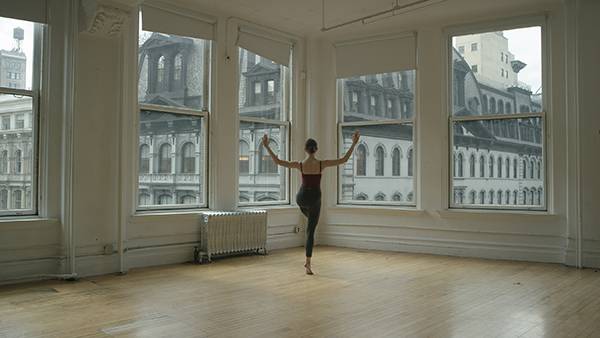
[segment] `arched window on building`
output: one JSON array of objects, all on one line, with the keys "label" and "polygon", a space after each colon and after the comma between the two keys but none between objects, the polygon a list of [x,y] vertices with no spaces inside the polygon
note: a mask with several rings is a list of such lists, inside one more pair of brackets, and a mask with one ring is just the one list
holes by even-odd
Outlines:
[{"label": "arched window on building", "polygon": [[530,190],[529,197],[529,204],[531,205],[535,205],[535,198],[536,192],[537,192],[535,188],[531,188]]},{"label": "arched window on building", "polygon": [[488,99],[487,95],[483,95],[482,98],[482,112],[485,113],[483,114],[488,113]]},{"label": "arched window on building", "polygon": [[503,191],[499,190],[498,190],[496,195],[497,199],[497,204],[500,205],[503,203]]},{"label": "arched window on building", "polygon": [[543,197],[542,194],[543,196],[543,191],[541,187],[540,186],[537,190],[537,205],[541,205],[540,206],[543,204],[542,201]]},{"label": "arched window on building", "polygon": [[514,158],[513,161],[513,178],[518,178],[518,162],[516,158]]},{"label": "arched window on building", "polygon": [[249,172],[249,165],[250,161],[249,156],[249,147],[248,143],[244,141],[240,141],[239,144],[239,168],[240,174],[248,174]]},{"label": "arched window on building", "polygon": [[0,156],[0,173],[8,173],[8,168],[9,168],[8,164],[9,164],[8,156],[8,152],[7,150],[3,150]]},{"label": "arched window on building", "polygon": [[14,191],[13,192],[13,209],[21,209],[22,207],[22,191],[20,190],[16,190]]},{"label": "arched window on building", "polygon": [[175,55],[174,60],[174,68],[173,77],[175,84],[180,86],[182,84],[183,74],[183,54],[179,53]]},{"label": "arched window on building", "polygon": [[394,201],[402,201],[403,199],[403,197],[401,193],[397,192],[393,194],[392,199]]},{"label": "arched window on building", "polygon": [[497,164],[497,176],[498,178],[502,178],[503,174],[503,164],[504,162],[502,157],[498,157]]},{"label": "arched window on building", "polygon": [[498,99],[497,106],[497,112],[500,114],[504,114],[504,101],[500,99],[499,101]]},{"label": "arched window on building", "polygon": [[168,194],[163,194],[159,196],[158,200],[158,204],[161,205],[165,205],[172,204],[172,196]]},{"label": "arched window on building", "polygon": [[469,193],[469,200],[470,204],[476,204],[476,192],[477,191],[473,190]]},{"label": "arched window on building", "polygon": [[180,198],[180,204],[191,205],[196,204],[196,197],[191,195],[185,195]]},{"label": "arched window on building", "polygon": [[489,173],[489,177],[492,178],[494,177],[494,170],[495,160],[493,156],[490,156],[488,166]]},{"label": "arched window on building", "polygon": [[458,153],[457,158],[457,171],[458,177],[463,177],[464,175],[464,170],[463,172],[464,166],[464,162],[463,155],[462,153]]},{"label": "arched window on building", "polygon": [[510,204],[510,192],[511,191],[507,190],[505,192],[505,204],[508,204],[506,205]]},{"label": "arched window on building", "polygon": [[508,102],[506,102],[505,105],[505,113],[507,114],[511,114],[512,112],[512,108],[510,103]]},{"label": "arched window on building", "polygon": [[518,192],[519,191],[515,190],[513,192],[513,203],[511,204],[516,205],[518,204]]},{"label": "arched window on building", "polygon": [[384,151],[382,146],[378,146],[375,151],[376,158],[375,167],[376,167],[375,174],[377,176],[383,176],[384,174]]},{"label": "arched window on building", "polygon": [[392,154],[392,175],[395,176],[400,176],[401,172],[400,165],[401,167],[401,156],[400,149],[396,147],[396,148],[393,149]]},{"label": "arched window on building", "polygon": [[367,195],[363,193],[359,193],[355,199],[356,200],[358,200],[363,201],[368,200],[368,196]]},{"label": "arched window on building", "polygon": [[407,196],[407,200],[408,202],[412,202],[414,197],[414,195],[412,191],[410,192],[409,192]]},{"label": "arched window on building", "polygon": [[527,178],[527,160],[525,159],[523,159],[522,164],[523,164],[522,173],[522,177],[523,179]]},{"label": "arched window on building", "polygon": [[492,190],[490,190],[489,193],[489,204],[491,204],[491,205],[495,204],[495,199],[494,201],[495,196],[495,192]]},{"label": "arched window on building", "polygon": [[0,209],[3,210],[7,210],[8,208],[8,190],[4,189],[3,188],[0,192]]},{"label": "arched window on building", "polygon": [[540,179],[541,179],[541,162],[539,159],[537,162],[537,167],[536,165],[537,171],[537,178]]},{"label": "arched window on building", "polygon": [[151,195],[147,193],[141,193],[139,196],[139,205],[142,206],[146,205],[150,205],[152,204]]},{"label": "arched window on building", "polygon": [[21,165],[23,164],[22,151],[20,150],[16,150],[15,153],[15,173],[18,174],[22,173],[23,166]]},{"label": "arched window on building", "polygon": [[456,202],[459,204],[463,204],[464,202],[464,192],[461,190],[457,192],[457,198]]},{"label": "arched window on building", "polygon": [[140,155],[139,160],[139,172],[142,173],[149,173],[150,169],[150,147],[146,144],[142,144],[140,147],[139,151]]},{"label": "arched window on building", "polygon": [[482,155],[479,160],[479,177],[483,178],[484,176],[485,178],[485,157]]},{"label": "arched window on building", "polygon": [[481,190],[483,191],[480,191],[479,196],[479,204],[485,204],[485,191]]},{"label": "arched window on building", "polygon": [[[413,176],[413,149],[409,149],[407,156],[408,164],[407,163],[407,168],[408,176],[411,177]],[[408,195],[411,196],[413,195]]]},{"label": "arched window on building", "polygon": [[182,147],[181,155],[182,173],[186,173],[190,174],[195,173],[195,145],[190,142],[186,142]]},{"label": "arched window on building", "polygon": [[495,114],[496,112],[496,102],[495,98],[491,97],[489,101],[489,103],[490,113]]},{"label": "arched window on building", "polygon": [[524,187],[523,192],[522,204],[525,205],[527,204],[528,194],[529,196],[529,189]]},{"label": "arched window on building", "polygon": [[359,176],[365,176],[366,174],[366,148],[363,144],[359,144],[356,150],[356,175]]},{"label": "arched window on building", "polygon": [[469,165],[470,177],[475,177],[475,169],[476,171],[475,164],[475,158],[474,154],[471,154],[469,160]]},{"label": "arched window on building", "polygon": [[384,194],[380,192],[381,193],[376,194],[374,199],[376,200],[374,201],[384,201],[385,199],[385,194]]},{"label": "arched window on building", "polygon": [[157,73],[156,71],[157,78],[157,82],[158,90],[156,91],[160,91],[160,89],[164,88],[166,83],[166,78],[165,74],[166,70],[166,64],[165,57],[161,55],[158,59],[157,64]]},{"label": "arched window on building", "polygon": [[[260,151],[259,170],[260,173],[278,173],[278,168],[277,166],[264,146],[261,143],[260,147]],[[278,150],[278,145],[274,142],[270,140],[269,146],[274,153],[277,154],[279,149]]]},{"label": "arched window on building", "polygon": [[505,160],[505,177],[508,178],[510,177],[510,159],[507,157]]},{"label": "arched window on building", "polygon": [[529,178],[533,179],[534,177],[534,160],[532,159],[530,159],[529,168]]},{"label": "arched window on building", "polygon": [[167,143],[164,144],[159,147],[159,168],[158,172],[161,173],[171,173],[171,145]]}]

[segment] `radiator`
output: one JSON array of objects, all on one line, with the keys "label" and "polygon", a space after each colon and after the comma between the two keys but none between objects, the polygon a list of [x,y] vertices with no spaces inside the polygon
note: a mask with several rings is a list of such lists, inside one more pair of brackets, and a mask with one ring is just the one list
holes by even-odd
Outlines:
[{"label": "radiator", "polygon": [[212,255],[223,255],[248,252],[267,253],[266,245],[267,233],[267,214],[265,210],[242,210],[238,211],[207,211],[201,213],[201,236],[200,241],[201,245],[200,252],[202,256],[195,259],[202,262],[206,257],[210,263]]}]

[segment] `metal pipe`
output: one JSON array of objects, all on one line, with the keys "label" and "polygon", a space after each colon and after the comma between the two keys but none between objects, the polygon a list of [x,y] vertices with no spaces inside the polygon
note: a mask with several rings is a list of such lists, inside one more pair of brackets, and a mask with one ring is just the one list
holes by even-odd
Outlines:
[{"label": "metal pipe", "polygon": [[417,0],[403,5],[399,5],[398,2],[391,8],[387,10],[382,11],[365,16],[355,19],[350,20],[342,23],[327,27],[324,25],[325,19],[325,0],[322,0],[322,19],[323,24],[321,30],[323,32],[329,31],[338,28],[359,22],[365,23],[365,21],[380,16],[396,11],[407,10],[403,12],[405,13],[413,10],[419,9],[417,8],[412,9],[411,7],[422,5],[426,5],[430,2],[434,2],[436,3],[445,1],[447,0]]}]

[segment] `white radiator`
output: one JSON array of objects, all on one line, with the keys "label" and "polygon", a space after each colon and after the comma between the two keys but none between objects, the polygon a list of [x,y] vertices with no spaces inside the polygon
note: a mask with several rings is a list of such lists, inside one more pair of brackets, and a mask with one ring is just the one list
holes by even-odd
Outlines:
[{"label": "white radiator", "polygon": [[213,255],[221,255],[255,251],[266,253],[267,225],[267,214],[265,210],[242,210],[238,211],[207,211],[201,213],[201,252],[210,262]]}]

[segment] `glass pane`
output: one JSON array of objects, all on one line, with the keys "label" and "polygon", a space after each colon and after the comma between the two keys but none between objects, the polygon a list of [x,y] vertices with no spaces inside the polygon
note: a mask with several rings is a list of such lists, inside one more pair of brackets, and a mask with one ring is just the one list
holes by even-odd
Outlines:
[{"label": "glass pane", "polygon": [[270,124],[242,122],[241,120],[240,128],[239,191],[239,202],[243,203],[266,202],[279,202],[287,200],[287,175],[284,167],[279,167],[274,163],[266,150],[261,144],[261,139],[266,133],[271,140],[271,149],[282,159],[287,159],[287,132],[286,127]]},{"label": "glass pane", "polygon": [[366,121],[378,121],[405,118],[413,118],[415,109],[415,82],[416,70],[359,76],[337,80],[341,82],[343,99],[343,122]]},{"label": "glass pane", "polygon": [[343,127],[342,133],[343,148],[340,157],[344,154],[351,145],[351,138],[354,131],[359,129],[361,136],[360,142],[356,147],[351,159],[340,168],[340,180],[339,199],[341,203],[359,203],[369,201],[369,204],[415,204],[414,180],[415,166],[415,153],[413,149],[413,125],[389,124],[355,127]]},{"label": "glass pane", "polygon": [[211,43],[207,40],[146,31],[141,30],[139,37],[139,59],[138,70],[139,74],[138,91],[138,99],[140,103],[154,104],[175,107],[185,107],[200,110],[208,110],[209,96],[210,51]]},{"label": "glass pane", "polygon": [[4,87],[20,89],[31,89],[33,80],[33,70],[34,28],[37,25],[41,25],[26,21],[0,17],[0,87]]},{"label": "glass pane", "polygon": [[487,206],[507,208],[533,207],[537,208],[545,206],[545,168],[543,154],[543,124],[541,118],[484,121],[456,122],[454,126],[453,181],[453,200],[455,205],[464,206]]},{"label": "glass pane", "polygon": [[25,210],[32,210],[34,204],[32,200],[35,196],[33,177],[35,165],[35,157],[33,125],[34,121],[32,111],[32,98],[27,96],[19,96],[4,94],[0,94],[0,132],[1,136],[0,141],[0,213],[8,213]]},{"label": "glass pane", "polygon": [[206,157],[204,118],[202,117],[143,110],[140,113],[139,154],[139,177],[138,204],[141,209],[151,207],[187,206],[194,207],[205,205],[204,164]]},{"label": "glass pane", "polygon": [[452,70],[453,114],[459,116],[493,114],[507,114],[542,111],[542,59],[541,26],[466,35],[453,37],[452,60]]},{"label": "glass pane", "polygon": [[239,48],[239,68],[240,72],[239,87],[239,112],[241,116],[271,119],[276,120],[285,120],[284,97],[286,89],[286,82],[288,67],[276,63],[242,48]]}]

